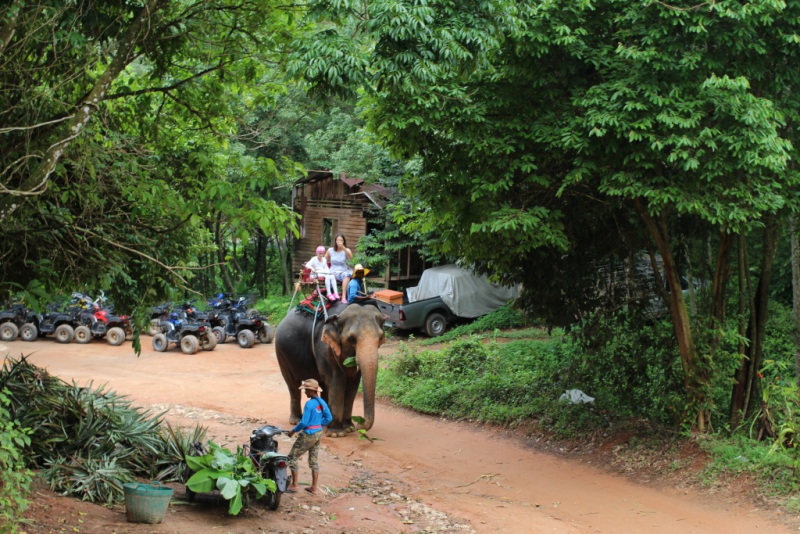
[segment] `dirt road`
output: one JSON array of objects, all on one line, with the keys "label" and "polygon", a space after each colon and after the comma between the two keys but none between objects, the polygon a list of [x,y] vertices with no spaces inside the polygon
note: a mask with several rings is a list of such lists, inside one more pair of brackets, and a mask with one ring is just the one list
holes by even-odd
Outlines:
[{"label": "dirt road", "polygon": [[[520,441],[503,433],[418,415],[379,402],[376,411],[376,424],[368,434],[382,440],[371,443],[353,437],[324,440],[321,482],[332,490],[328,496],[285,495],[280,514],[256,509],[242,517],[226,518],[219,508],[183,507],[172,513],[161,525],[136,527],[125,523],[119,512],[93,511],[101,518],[93,530],[84,516],[80,532],[125,532],[417,532],[614,533],[789,533],[789,529],[750,505],[736,506],[676,489],[652,489],[603,472],[581,462],[564,460],[531,450]],[[68,381],[106,383],[143,405],[171,409],[168,418],[181,423],[197,421],[209,426],[218,441],[229,444],[246,443],[250,430],[265,422],[288,428],[288,394],[277,365],[273,345],[258,345],[246,351],[233,344],[219,345],[215,351],[187,356],[173,349],[163,354],[149,350],[150,338],[143,337],[144,353],[137,359],[128,344],[113,348],[102,342],[61,345],[47,339],[31,343],[16,341],[0,346],[0,355],[30,354],[31,361]],[[93,515],[88,504],[80,503],[72,517]],[[306,465],[301,464],[300,480],[310,478]],[[281,450],[289,452],[288,437]]]}]

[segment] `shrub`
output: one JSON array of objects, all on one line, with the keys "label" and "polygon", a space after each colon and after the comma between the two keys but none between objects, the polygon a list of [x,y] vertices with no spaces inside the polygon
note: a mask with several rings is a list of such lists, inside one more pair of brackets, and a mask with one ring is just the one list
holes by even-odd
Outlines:
[{"label": "shrub", "polygon": [[492,332],[496,330],[515,328],[519,328],[533,324],[532,320],[522,311],[512,307],[508,304],[467,324],[460,325],[439,337],[420,341],[420,345],[430,345],[430,344],[450,341],[462,336],[484,332]]},{"label": "shrub", "polygon": [[23,450],[30,445],[29,429],[22,428],[15,422],[11,420],[10,414],[7,408],[10,403],[7,395],[9,391],[5,390],[0,393],[0,533],[11,533],[16,532],[19,519],[29,504],[27,497],[30,491],[31,473],[25,466],[25,461],[23,457]]}]

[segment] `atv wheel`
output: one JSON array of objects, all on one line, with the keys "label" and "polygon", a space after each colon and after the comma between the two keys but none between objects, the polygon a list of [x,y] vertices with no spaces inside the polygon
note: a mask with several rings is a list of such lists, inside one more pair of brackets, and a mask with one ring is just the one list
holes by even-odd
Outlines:
[{"label": "atv wheel", "polygon": [[225,330],[225,328],[221,326],[218,326],[213,328],[213,332],[217,338],[218,343],[225,343],[226,341],[227,336]]},{"label": "atv wheel", "polygon": [[71,325],[63,324],[57,327],[54,334],[56,339],[59,343],[68,343],[72,341],[74,337],[74,330]]},{"label": "atv wheel", "polygon": [[80,326],[76,328],[74,333],[75,339],[79,344],[85,344],[90,342],[93,337],[90,329],[86,326]]},{"label": "atv wheel", "polygon": [[237,336],[237,340],[241,348],[250,348],[254,345],[255,341],[255,336],[252,331],[248,330],[241,330]]},{"label": "atv wheel", "polygon": [[258,338],[260,342],[265,344],[270,343],[274,340],[275,334],[274,329],[269,324],[265,324],[258,330]]},{"label": "atv wheel", "polygon": [[258,310],[254,308],[251,308],[246,310],[245,315],[247,318],[255,318],[259,316],[260,315]]},{"label": "atv wheel", "polygon": [[109,344],[113,346],[118,346],[122,344],[125,340],[125,333],[123,329],[119,327],[113,327],[107,332],[106,337]]},{"label": "atv wheel", "polygon": [[198,338],[192,335],[187,335],[181,339],[180,344],[182,352],[188,355],[195,354],[199,349],[199,342]]},{"label": "atv wheel", "polygon": [[19,332],[19,328],[14,323],[10,322],[5,322],[0,325],[0,340],[5,341],[10,341],[15,340]]},{"label": "atv wheel", "polygon": [[23,341],[35,341],[38,336],[38,329],[35,324],[31,323],[26,323],[21,327],[20,332],[20,336]]},{"label": "atv wheel", "polygon": [[151,336],[154,336],[161,332],[160,321],[157,319],[153,319],[150,323],[148,330],[148,334]]},{"label": "atv wheel", "polygon": [[165,335],[162,333],[158,333],[153,337],[152,342],[153,349],[158,352],[165,352],[168,347],[168,342]]},{"label": "atv wheel", "polygon": [[214,350],[218,342],[216,335],[213,331],[205,334],[200,337],[200,342],[201,348],[205,351],[210,351]]}]

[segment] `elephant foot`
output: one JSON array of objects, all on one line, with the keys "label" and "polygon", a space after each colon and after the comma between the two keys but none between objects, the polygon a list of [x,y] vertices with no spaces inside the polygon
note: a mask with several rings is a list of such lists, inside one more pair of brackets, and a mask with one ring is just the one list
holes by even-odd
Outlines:
[{"label": "elephant foot", "polygon": [[289,420],[290,424],[295,425],[301,421],[301,416],[295,415],[290,415],[290,419]]},{"label": "elephant foot", "polygon": [[326,427],[326,437],[330,437],[335,438],[344,437],[348,434],[345,428],[341,427],[334,428]]},{"label": "elephant foot", "polygon": [[347,433],[351,433],[356,431],[356,426],[352,421],[348,421],[343,424],[344,429]]}]

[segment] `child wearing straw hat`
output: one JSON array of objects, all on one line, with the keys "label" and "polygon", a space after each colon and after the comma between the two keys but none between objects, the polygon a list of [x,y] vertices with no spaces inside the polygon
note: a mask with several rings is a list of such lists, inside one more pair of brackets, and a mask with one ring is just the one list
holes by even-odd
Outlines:
[{"label": "child wearing straw hat", "polygon": [[292,476],[291,485],[286,489],[286,493],[296,493],[298,486],[298,459],[307,452],[309,466],[312,472],[312,486],[306,489],[309,493],[318,494],[319,463],[318,458],[319,445],[322,437],[322,429],[332,421],[332,415],[327,404],[320,396],[323,391],[317,380],[307,379],[302,382],[300,387],[309,399],[304,406],[303,416],[301,420],[288,435],[292,438],[296,433],[300,433],[289,455],[289,465]]}]

